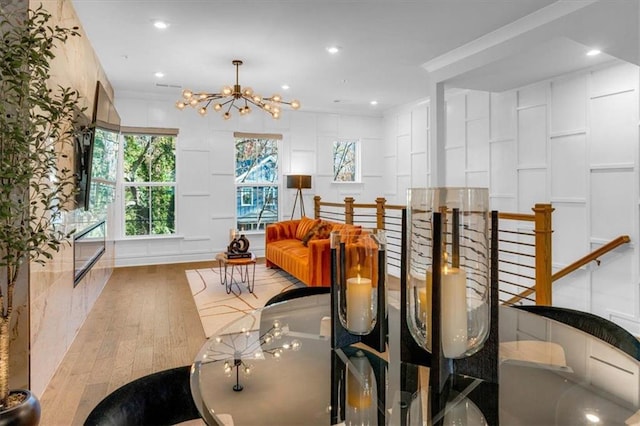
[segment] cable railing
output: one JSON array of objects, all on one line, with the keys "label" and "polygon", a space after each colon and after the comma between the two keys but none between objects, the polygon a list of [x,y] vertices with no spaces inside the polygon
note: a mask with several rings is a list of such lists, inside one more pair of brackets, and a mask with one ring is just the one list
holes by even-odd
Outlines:
[{"label": "cable railing", "polygon": [[[535,204],[532,214],[512,213],[499,212],[499,298],[502,303],[511,304],[520,303],[551,304],[551,239],[552,235],[551,216],[554,208],[549,204]],[[373,204],[356,203],[353,197],[346,197],[343,203],[325,202],[318,195],[314,199],[314,214],[316,218],[344,222],[370,228],[385,229],[388,243],[387,257],[388,273],[399,277],[401,262],[402,212],[405,206],[387,204],[384,198],[377,198]]]}]

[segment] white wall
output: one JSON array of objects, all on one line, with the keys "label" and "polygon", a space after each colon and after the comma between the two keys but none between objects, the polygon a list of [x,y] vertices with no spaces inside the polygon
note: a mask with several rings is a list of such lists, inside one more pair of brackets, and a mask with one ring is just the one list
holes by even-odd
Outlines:
[{"label": "white wall", "polygon": [[[379,117],[354,116],[286,110],[278,121],[258,110],[245,117],[235,117],[228,121],[213,113],[204,118],[190,109],[182,111],[175,109],[173,100],[164,98],[150,99],[148,94],[116,93],[116,107],[125,126],[178,128],[177,151],[177,237],[166,238],[118,239],[116,246],[116,266],[181,262],[186,261],[212,260],[217,252],[224,251],[228,242],[229,230],[235,227],[234,144],[233,131],[283,134],[281,169],[282,176],[292,173],[312,174],[312,189],[303,191],[306,215],[313,216],[313,195],[320,195],[324,201],[341,201],[348,195],[364,202],[373,202],[383,184],[384,160],[379,154],[382,148],[382,123]],[[355,138],[361,140],[362,183],[332,183],[332,143],[335,138]],[[280,192],[282,199],[280,217],[285,220],[291,217],[295,191],[283,185]],[[251,245],[250,250],[260,256],[264,255],[264,233],[247,233]],[[121,226],[122,217],[118,216],[117,226]],[[300,214],[297,206],[295,216]],[[123,201],[119,197],[117,206]]]},{"label": "white wall", "polygon": [[[603,257],[600,266],[594,263],[554,283],[553,304],[589,311],[609,319],[640,335],[639,259],[637,247],[640,197],[638,163],[638,124],[640,120],[638,90],[639,71],[635,65],[616,63],[541,82],[515,90],[499,93],[456,90],[447,91],[447,134],[445,148],[447,186],[489,186],[492,208],[502,211],[530,213],[533,204],[551,202],[555,209],[553,217],[553,266],[556,271],[620,235],[630,235],[631,243]],[[428,127],[427,121],[411,126],[397,124],[410,122],[418,114],[415,108],[391,112],[385,116],[386,165],[385,176],[397,184],[385,186],[385,196],[402,202],[407,185],[424,186],[428,181],[428,170],[421,167],[422,161],[414,161],[419,154],[412,146],[426,143],[424,132]]]}]

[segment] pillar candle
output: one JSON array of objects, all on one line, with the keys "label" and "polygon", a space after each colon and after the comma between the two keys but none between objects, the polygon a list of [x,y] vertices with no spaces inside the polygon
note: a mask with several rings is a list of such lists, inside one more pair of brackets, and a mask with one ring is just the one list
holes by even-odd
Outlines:
[{"label": "pillar candle", "polygon": [[448,358],[458,358],[466,352],[467,348],[467,317],[466,294],[466,273],[462,270],[458,268],[444,268],[441,278],[442,282],[441,289],[441,307],[442,345],[444,356]]},{"label": "pillar candle", "polygon": [[347,279],[346,298],[347,329],[353,333],[367,333],[370,331],[372,319],[372,308],[371,304],[372,288],[371,280],[368,278],[363,278],[357,277]]},{"label": "pillar candle", "polygon": [[351,407],[361,409],[369,407],[372,401],[371,389],[372,383],[372,368],[366,356],[362,352],[358,351],[355,355],[349,358],[347,373],[346,391],[347,395],[347,404]]}]

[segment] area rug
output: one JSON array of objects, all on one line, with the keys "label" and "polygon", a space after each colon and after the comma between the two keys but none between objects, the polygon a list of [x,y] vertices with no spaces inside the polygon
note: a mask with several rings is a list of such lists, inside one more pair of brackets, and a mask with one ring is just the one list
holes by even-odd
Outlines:
[{"label": "area rug", "polygon": [[[211,337],[220,329],[234,320],[240,318],[246,313],[262,307],[273,296],[289,289],[306,286],[305,284],[280,269],[269,269],[263,264],[255,264],[255,275],[254,292],[250,293],[245,284],[240,283],[240,292],[237,286],[233,285],[231,293],[227,294],[224,286],[221,282],[220,271],[218,267],[189,270],[185,271],[203,327],[206,337]],[[252,273],[251,265],[248,272]]]}]

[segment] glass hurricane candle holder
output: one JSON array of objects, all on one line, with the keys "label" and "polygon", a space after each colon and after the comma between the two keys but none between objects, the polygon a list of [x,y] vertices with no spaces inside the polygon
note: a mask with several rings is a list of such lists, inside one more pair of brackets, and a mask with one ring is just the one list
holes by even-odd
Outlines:
[{"label": "glass hurricane candle holder", "polygon": [[379,265],[384,254],[384,232],[379,230],[374,231],[361,229],[350,231],[335,231],[331,233],[331,245],[333,256],[335,256],[336,274],[335,273],[339,317],[341,325],[350,333],[356,335],[367,335],[373,330],[378,320],[378,303],[384,303],[384,300],[378,300],[378,290],[379,280],[384,278],[380,273]]},{"label": "glass hurricane candle holder", "polygon": [[[481,349],[489,333],[490,319],[490,217],[487,188],[421,188],[408,190],[407,229],[408,242],[407,271],[407,323],[414,340],[429,351],[433,351],[434,324],[440,324],[439,332],[442,351],[446,358],[461,358],[469,356]],[[439,286],[439,301],[434,295],[436,282]],[[433,312],[441,313],[435,322]]]}]

